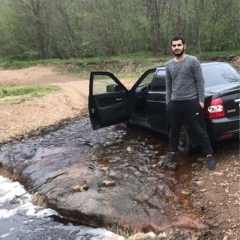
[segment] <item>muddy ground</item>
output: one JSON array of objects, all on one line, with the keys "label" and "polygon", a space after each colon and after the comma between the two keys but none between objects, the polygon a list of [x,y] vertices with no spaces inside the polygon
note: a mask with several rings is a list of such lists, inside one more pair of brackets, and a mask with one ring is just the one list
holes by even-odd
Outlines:
[{"label": "muddy ground", "polygon": [[[87,117],[88,79],[83,79],[75,75],[65,74],[61,74],[53,67],[49,66],[47,67],[38,66],[20,70],[0,70],[0,84],[9,83],[17,84],[21,85],[26,84],[52,84],[60,86],[62,90],[61,92],[34,99],[15,105],[2,105],[0,101],[0,143],[5,143],[13,139],[25,137],[35,134],[39,134],[48,126],[55,126],[83,116]],[[199,158],[198,161],[202,161],[202,168],[197,163],[193,174],[191,196],[191,201],[195,208],[204,213],[202,218],[202,222],[207,225],[204,235],[201,239],[226,240],[236,240],[240,238],[240,170],[239,147],[238,143],[223,143],[217,146],[215,156],[218,162],[216,171],[208,171],[203,159]]]}]

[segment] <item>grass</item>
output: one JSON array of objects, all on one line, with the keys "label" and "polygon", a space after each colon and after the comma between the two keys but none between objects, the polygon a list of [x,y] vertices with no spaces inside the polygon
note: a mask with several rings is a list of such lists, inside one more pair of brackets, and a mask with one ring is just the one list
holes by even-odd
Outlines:
[{"label": "grass", "polygon": [[34,98],[38,98],[46,95],[47,94],[60,91],[61,88],[57,86],[52,85],[44,86],[36,86],[28,85],[24,86],[6,85],[0,85],[0,105],[13,105],[22,103],[26,101],[28,101]]},{"label": "grass", "polygon": [[[92,71],[107,71],[111,72],[115,74],[119,77],[125,76],[126,77],[133,77],[138,76],[148,69],[153,67],[158,66],[164,65],[167,61],[173,57],[172,55],[166,56],[159,54],[158,55],[148,52],[142,52],[138,53],[122,55],[106,57],[98,57],[71,59],[54,59],[36,60],[22,61],[11,59],[4,58],[0,58],[0,68],[5,69],[19,69],[39,65],[53,65],[58,66],[60,71],[62,69],[69,72],[80,75],[83,77],[89,77],[89,73]],[[186,52],[196,56],[202,61],[210,59],[214,57],[221,56],[233,56],[240,55],[240,50],[233,50],[229,51],[203,52],[198,54],[191,52]],[[240,69],[239,65],[233,65],[238,69]],[[188,51],[192,51],[189,48]]]},{"label": "grass", "polygon": [[[97,57],[66,59],[55,59],[33,60],[27,60],[23,61],[17,60],[11,58],[11,59],[0,57],[0,68],[5,69],[12,68],[17,69],[24,68],[32,66],[41,65],[46,65],[60,63],[75,63],[78,65],[88,65],[94,62],[98,63],[103,62],[112,62],[117,61],[115,62],[128,61],[133,61],[144,64],[144,63],[148,64],[149,61],[154,61],[165,62],[173,57],[172,55],[166,56],[159,54],[154,54],[150,52],[139,52],[139,53],[111,56],[105,57],[101,56]],[[240,55],[240,50],[219,51],[203,52],[199,53],[189,52],[191,50],[188,50],[188,53],[196,56],[200,58],[207,58],[217,56],[221,56]]]},{"label": "grass", "polygon": [[240,55],[240,50],[230,50],[228,51],[211,52],[204,52],[198,55],[202,55],[201,56],[206,58],[209,57],[225,56]]}]

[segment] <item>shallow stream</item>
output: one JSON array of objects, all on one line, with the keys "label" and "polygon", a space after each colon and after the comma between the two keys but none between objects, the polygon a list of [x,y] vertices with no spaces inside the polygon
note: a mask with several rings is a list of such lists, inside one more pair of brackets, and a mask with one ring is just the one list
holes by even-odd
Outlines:
[{"label": "shallow stream", "polygon": [[[191,166],[196,160],[198,156],[197,154],[191,157],[180,155],[181,165],[176,171],[166,170],[161,168],[159,163],[163,160],[167,153],[167,137],[136,127],[127,127],[123,124],[105,128],[97,131],[92,131],[88,117],[65,126],[55,131],[47,132],[41,136],[23,139],[24,140],[6,144],[1,147],[0,160],[3,166],[13,173],[21,173],[18,180],[25,185],[28,189],[32,186],[31,181],[34,181],[35,185],[41,183],[49,175],[53,172],[60,169],[64,169],[79,163],[85,163],[89,168],[94,169],[94,173],[97,177],[101,172],[105,171],[108,177],[118,182],[118,187],[124,187],[126,192],[130,192],[134,197],[138,209],[130,208],[129,215],[131,220],[131,213],[134,220],[134,211],[138,211],[138,218],[140,223],[147,216],[155,216],[154,210],[160,217],[160,224],[173,221],[180,215],[188,216],[192,219],[198,218],[199,214],[192,209],[190,202],[188,189],[191,179],[190,173]],[[33,227],[44,225],[49,220],[44,218],[34,222]],[[18,218],[14,217],[8,221],[20,221],[21,212]],[[21,228],[24,229],[22,222],[18,227],[12,227],[22,232]],[[32,234],[31,230],[25,230],[23,234]],[[33,221],[31,216],[29,219],[25,219],[21,222]],[[2,217],[0,226],[4,226],[4,219]],[[117,204],[127,204],[121,200]],[[116,189],[114,194],[118,194],[119,188]],[[9,228],[6,234],[10,233],[12,229]],[[0,231],[3,238],[4,232]],[[34,171],[37,167],[38,172]],[[41,175],[44,171],[45,176]],[[0,195],[6,195],[5,192]],[[51,220],[51,224],[55,225]]]}]

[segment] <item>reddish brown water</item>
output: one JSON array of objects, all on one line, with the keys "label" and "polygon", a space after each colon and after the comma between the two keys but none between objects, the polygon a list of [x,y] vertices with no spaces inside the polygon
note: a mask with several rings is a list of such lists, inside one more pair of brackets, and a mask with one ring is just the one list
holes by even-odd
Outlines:
[{"label": "reddish brown water", "polygon": [[[202,227],[200,222],[198,226],[198,220],[201,214],[193,209],[190,202],[190,195],[189,188],[191,181],[191,166],[196,160],[199,154],[189,157],[179,155],[181,163],[180,167],[175,171],[163,169],[158,164],[160,160],[167,154],[168,148],[168,141],[167,137],[136,127],[127,128],[124,124],[106,128],[93,132],[88,119],[83,119],[78,122],[68,125],[63,128],[51,133],[45,135],[6,145],[2,147],[0,157],[5,162],[4,167],[16,171],[20,171],[37,181],[41,182],[42,172],[45,174],[80,163],[84,163],[94,169],[96,176],[98,172],[106,171],[109,177],[116,179],[118,185],[112,190],[112,194],[108,199],[114,199],[114,204],[119,207],[123,216],[125,209],[129,207],[128,217],[125,217],[126,223],[136,222],[136,210],[137,212],[137,219],[139,226],[147,228],[146,222],[153,222],[158,219],[157,226],[152,226],[148,228],[163,230],[168,227],[170,223],[177,226],[196,227]],[[120,198],[114,198],[114,196],[123,196],[123,193],[129,196],[132,202],[127,203]],[[31,176],[31,170],[38,168],[39,172],[34,172],[34,176]],[[23,170],[24,166],[29,170]],[[24,164],[20,164],[21,160]],[[149,219],[145,218],[149,215]]]}]

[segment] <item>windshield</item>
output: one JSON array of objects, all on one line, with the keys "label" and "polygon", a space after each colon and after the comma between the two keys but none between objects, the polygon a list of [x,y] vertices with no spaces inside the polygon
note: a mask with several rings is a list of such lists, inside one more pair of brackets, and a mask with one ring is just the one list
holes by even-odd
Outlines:
[{"label": "windshield", "polygon": [[212,64],[210,65],[202,65],[204,79],[205,81],[205,87],[211,87],[219,85],[232,84],[230,83],[240,84],[240,75],[233,67],[228,64]]}]

